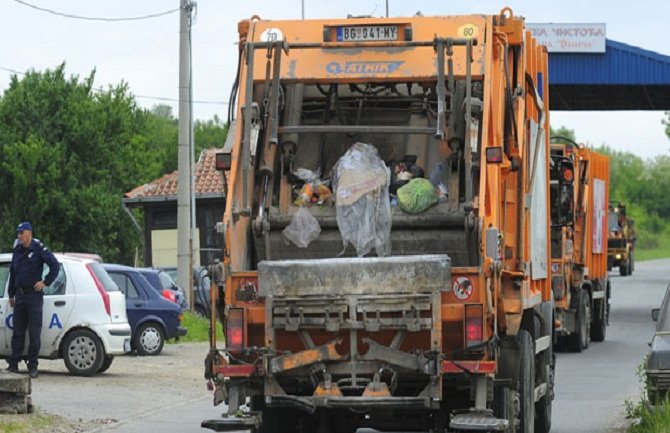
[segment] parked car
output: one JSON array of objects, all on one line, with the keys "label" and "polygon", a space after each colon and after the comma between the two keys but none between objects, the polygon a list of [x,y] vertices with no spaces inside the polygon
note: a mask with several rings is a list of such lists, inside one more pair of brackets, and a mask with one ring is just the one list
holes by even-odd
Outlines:
[{"label": "parked car", "polygon": [[[55,254],[60,266],[59,274],[52,284],[44,289],[43,325],[41,339],[40,358],[53,359],[62,358],[68,371],[74,375],[89,376],[109,370],[115,355],[121,355],[130,351],[131,330],[126,313],[124,297],[102,266],[94,260],[59,254]],[[6,358],[11,355],[11,341],[13,325],[13,309],[9,304],[7,290],[12,254],[0,254],[0,357]],[[45,265],[44,276],[49,272]],[[24,347],[27,354],[28,343]]]},{"label": "parked car", "polygon": [[171,339],[186,335],[187,329],[181,326],[182,309],[179,305],[164,298],[137,269],[127,266],[111,264],[102,264],[126,298],[126,305],[128,320],[132,330],[131,346],[139,355],[148,356],[154,356],[160,354],[163,348],[165,341]]},{"label": "parked car", "polygon": [[188,303],[183,289],[179,287],[169,274],[163,270],[151,268],[136,268],[163,297],[176,303],[184,309],[188,309]]},{"label": "parked car", "polygon": [[655,334],[650,344],[651,348],[647,359],[646,372],[648,395],[649,401],[654,404],[665,399],[670,389],[670,313],[669,309],[670,297],[670,286],[669,284],[660,308],[652,309],[651,314],[653,320],[657,322]]},{"label": "parked car", "polygon": [[[202,266],[198,266],[193,268],[193,278],[192,282],[194,289],[194,298],[195,296],[194,309],[195,313],[201,316],[209,317],[210,305],[211,305],[210,286],[210,279],[206,268]],[[159,268],[165,272],[175,281],[177,281],[177,268],[171,267]]]}]

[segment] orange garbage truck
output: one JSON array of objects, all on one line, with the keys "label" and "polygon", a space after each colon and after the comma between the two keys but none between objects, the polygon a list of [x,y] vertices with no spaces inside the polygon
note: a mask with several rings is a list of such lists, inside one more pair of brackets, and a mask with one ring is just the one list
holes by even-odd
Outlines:
[{"label": "orange garbage truck", "polygon": [[558,344],[570,350],[580,352],[588,347],[590,341],[604,341],[608,324],[611,289],[608,274],[608,252],[607,248],[609,192],[609,158],[566,138],[552,138],[550,183],[551,191],[551,223],[552,282],[555,306],[555,328]]},{"label": "orange garbage truck", "polygon": [[[202,421],[202,426],[217,431],[248,429],[263,432],[352,432],[360,427],[386,430],[546,432],[550,431],[554,362],[553,351],[554,301],[551,285],[547,53],[508,7],[496,15],[267,21],[257,17],[239,23],[239,68],[232,95],[231,124],[227,145],[216,161],[229,180],[226,211],[216,230],[224,237],[224,261],[213,271],[211,347],[204,368],[216,404],[226,403],[224,417]],[[225,341],[216,341],[216,328],[225,330]]]}]

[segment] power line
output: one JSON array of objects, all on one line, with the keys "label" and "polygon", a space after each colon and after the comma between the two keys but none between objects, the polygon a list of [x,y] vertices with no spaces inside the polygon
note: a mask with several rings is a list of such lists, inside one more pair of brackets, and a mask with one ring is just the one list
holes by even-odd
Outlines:
[{"label": "power line", "polygon": [[22,0],[14,0],[15,2],[25,6],[39,11],[66,18],[83,20],[94,21],[114,22],[133,21],[143,20],[156,18],[171,14],[180,10],[180,8],[177,8],[156,13],[139,16],[129,17],[98,17],[77,15],[58,11],[35,5]]},{"label": "power line", "polygon": [[[179,102],[178,98],[165,97],[161,96],[142,95],[134,94],[131,93],[135,98],[146,99],[169,102]],[[193,103],[198,104],[226,105],[229,105],[230,101],[204,100],[192,100]],[[0,66],[0,70],[3,70],[12,73],[20,75],[26,75],[27,73],[8,67]],[[98,93],[103,93],[107,91],[103,88],[97,87],[92,87],[91,90]]]}]

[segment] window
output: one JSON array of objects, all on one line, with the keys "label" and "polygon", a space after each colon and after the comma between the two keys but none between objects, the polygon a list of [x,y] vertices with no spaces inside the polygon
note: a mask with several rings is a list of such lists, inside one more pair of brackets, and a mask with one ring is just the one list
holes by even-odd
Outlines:
[{"label": "window", "polygon": [[10,263],[4,263],[0,264],[0,297],[4,296],[5,291],[6,289],[9,276]]},{"label": "window", "polygon": [[163,272],[159,272],[158,275],[162,288],[168,290],[174,290],[177,286],[173,279],[167,273]]},{"label": "window", "polygon": [[107,272],[98,262],[94,262],[86,265],[95,275],[103,286],[106,292],[110,292],[119,290],[119,289]]},{"label": "window", "polygon": [[124,294],[126,298],[132,299],[139,298],[139,295],[132,281],[129,277],[124,274],[120,273],[110,272],[109,275],[119,288]]},{"label": "window", "polygon": [[[59,270],[57,276],[51,285],[47,286],[44,290],[44,295],[62,295],[66,293],[66,277],[63,264],[59,263]],[[45,279],[49,272],[49,268],[45,263],[43,270],[42,278]]]}]

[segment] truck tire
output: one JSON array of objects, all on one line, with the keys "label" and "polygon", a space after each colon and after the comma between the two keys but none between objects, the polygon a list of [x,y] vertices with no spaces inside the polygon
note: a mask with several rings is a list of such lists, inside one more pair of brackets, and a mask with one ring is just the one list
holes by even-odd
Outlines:
[{"label": "truck tire", "polygon": [[620,276],[627,276],[629,275],[629,271],[630,261],[629,259],[624,263],[620,264],[619,267]]},{"label": "truck tire", "polygon": [[504,419],[508,420],[508,426],[504,431],[504,433],[517,433],[519,421],[518,414],[516,409],[517,405],[515,401],[518,397],[518,392],[507,387],[499,386],[494,389],[494,398],[492,408],[495,416],[500,419]]},{"label": "truck tire", "polygon": [[576,324],[576,331],[565,337],[565,340],[568,350],[579,353],[588,348],[590,335],[590,319],[589,296],[585,289],[580,289],[577,295],[578,299],[577,305]]},{"label": "truck tire", "polygon": [[535,405],[536,416],[535,421],[535,433],[549,433],[551,429],[552,406],[553,400],[554,374],[555,358],[553,352],[553,348],[550,344],[549,348],[539,355],[538,359],[540,360],[538,367],[544,369],[547,373],[543,375],[543,379],[547,382],[547,392]]},{"label": "truck tire", "polygon": [[520,354],[519,385],[518,390],[520,407],[519,414],[519,433],[534,433],[535,419],[535,403],[534,399],[535,393],[535,351],[534,342],[529,332],[521,328],[517,334],[517,340],[519,344]]},{"label": "truck tire", "polygon": [[605,294],[605,297],[594,302],[593,317],[590,334],[591,340],[597,342],[601,342],[605,340],[608,321],[608,314],[607,299]]}]

